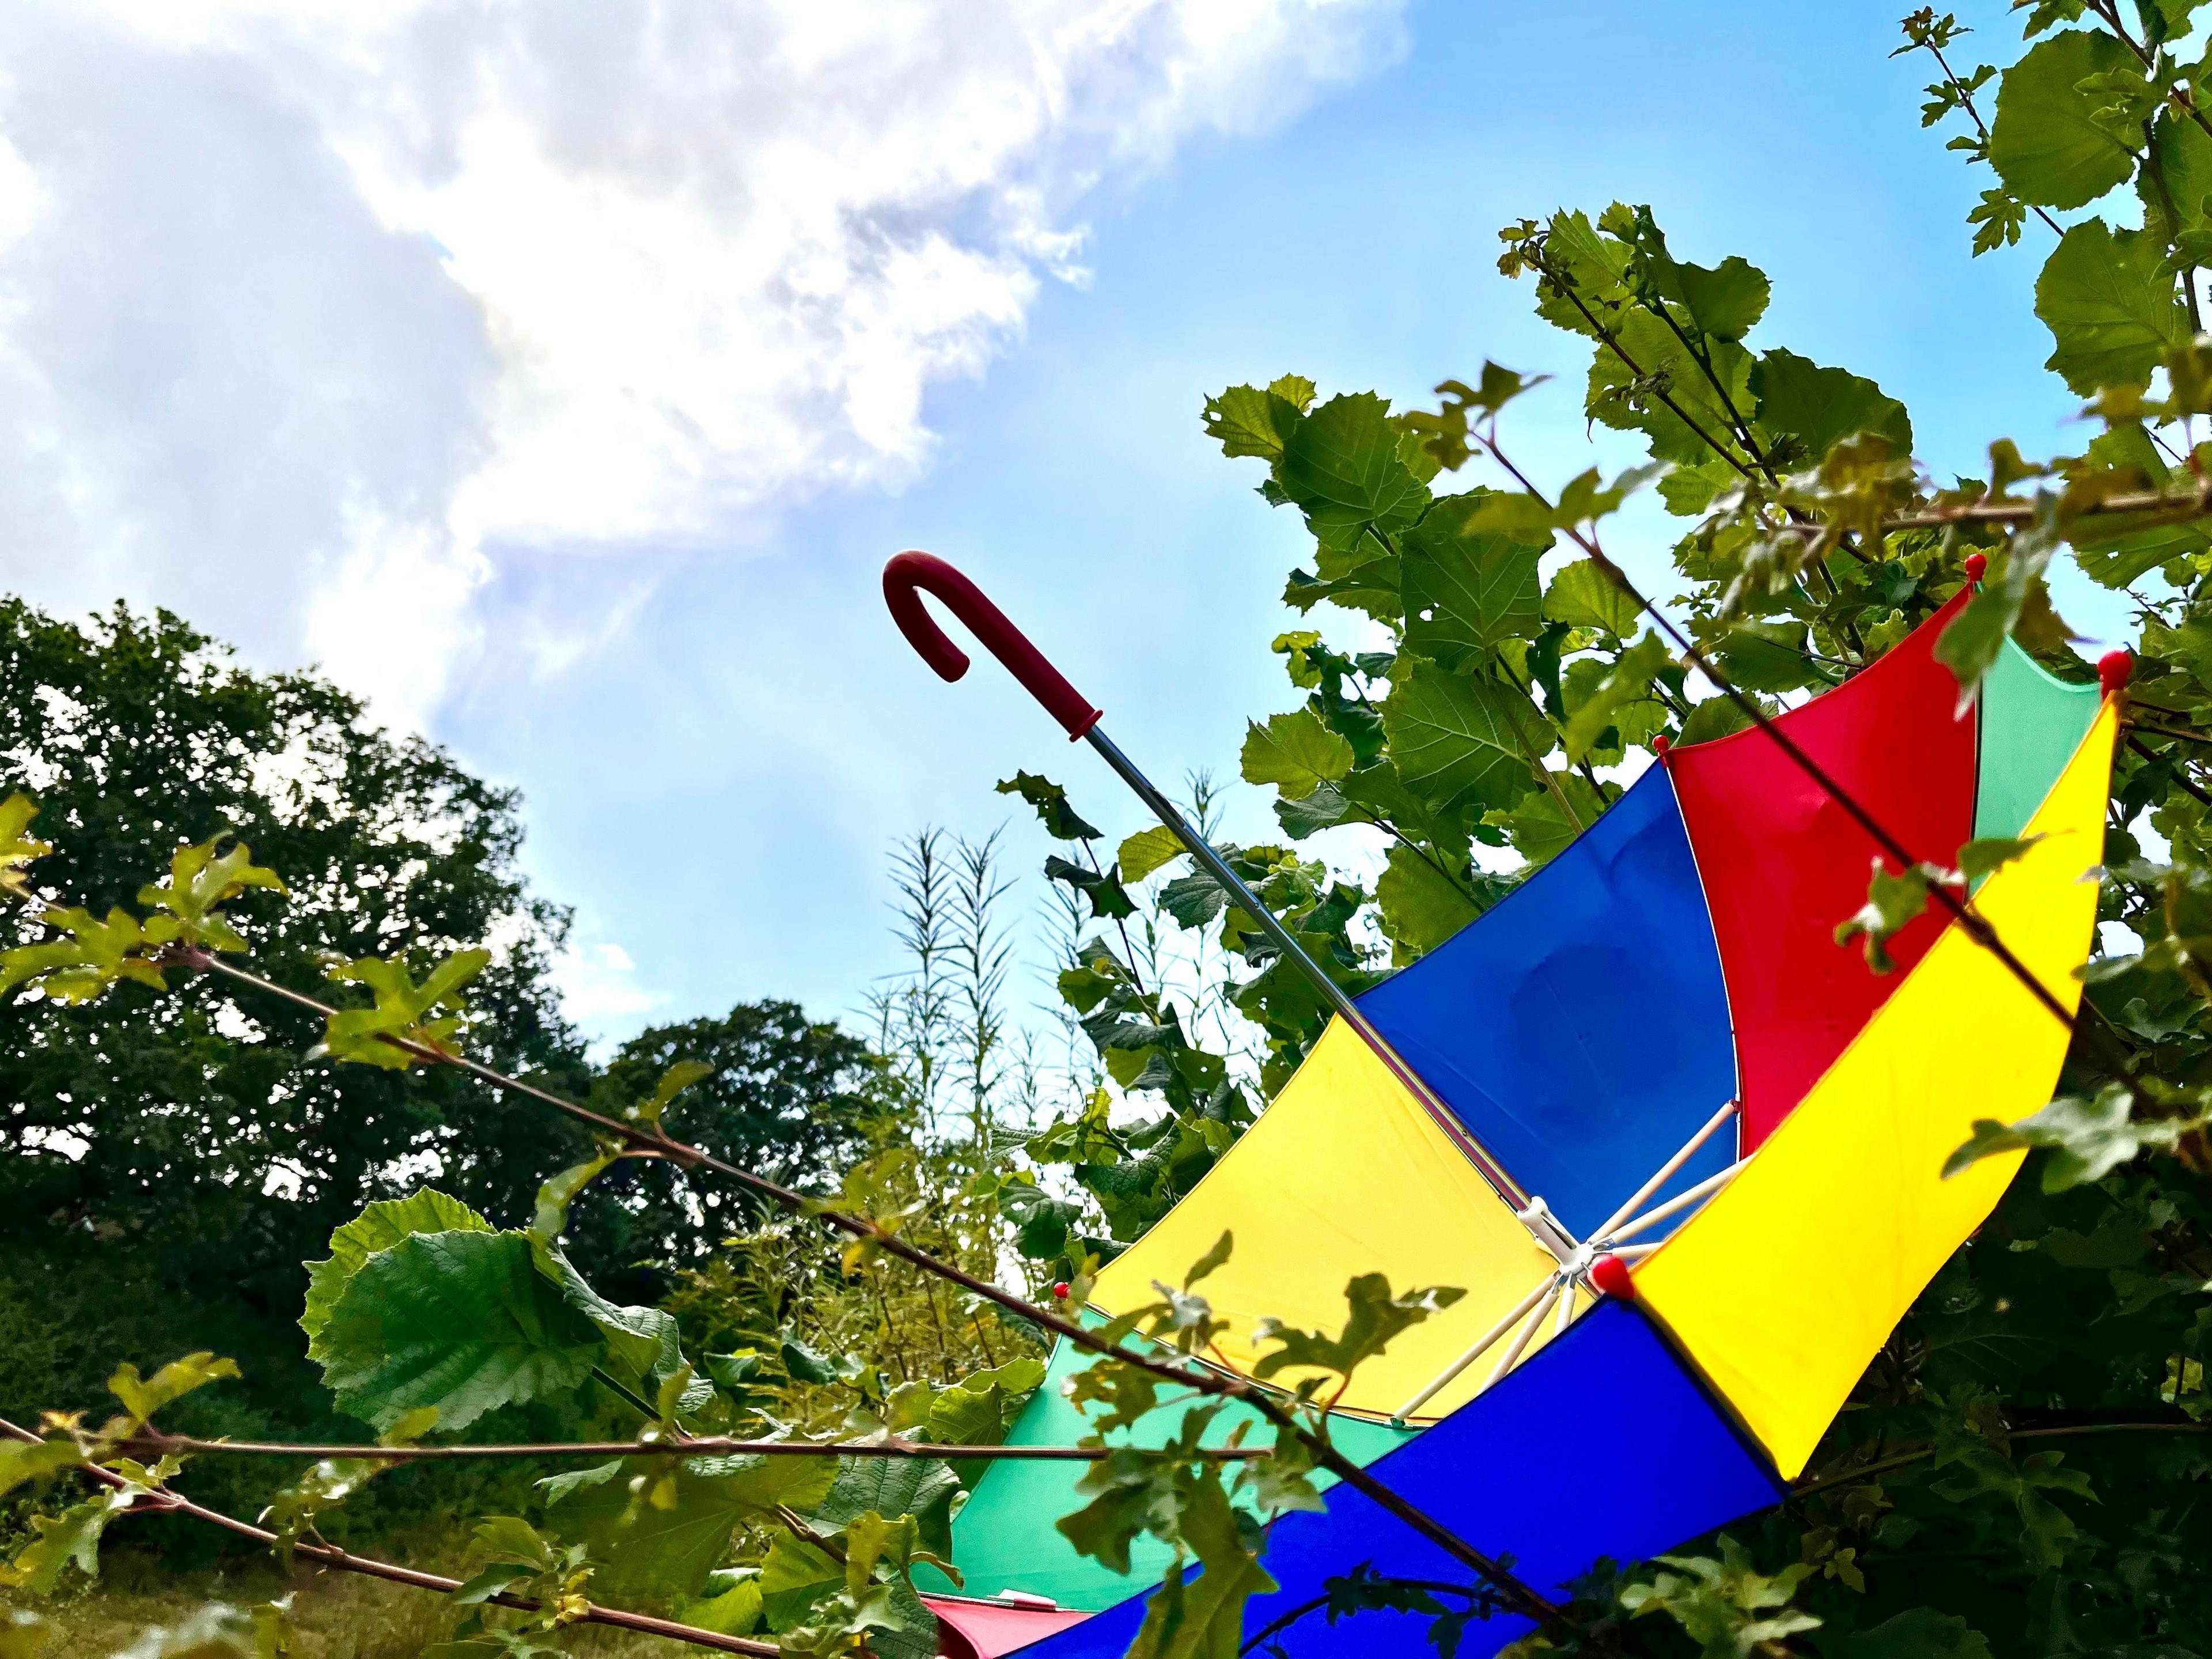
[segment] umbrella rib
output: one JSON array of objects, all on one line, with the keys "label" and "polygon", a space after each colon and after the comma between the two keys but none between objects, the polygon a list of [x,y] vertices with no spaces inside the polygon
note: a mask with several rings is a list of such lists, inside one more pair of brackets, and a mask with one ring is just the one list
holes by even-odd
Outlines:
[{"label": "umbrella rib", "polygon": [[1571,1281],[1564,1273],[1552,1277],[1544,1297],[1529,1316],[1512,1344],[1500,1358],[1485,1381],[1481,1392],[1486,1392],[1511,1370],[1528,1348],[1554,1301],[1564,1294],[1571,1301]]},{"label": "umbrella rib", "polygon": [[1685,1209],[1698,1204],[1728,1184],[1747,1166],[1751,1159],[1746,1157],[1613,1232],[1605,1243],[1609,1245],[1626,1240]]},{"label": "umbrella rib", "polygon": [[1401,1423],[1510,1332],[1558,1283],[1559,1276],[1556,1273],[1531,1289],[1527,1295],[1450,1364],[1393,1414],[1392,1421]]},{"label": "umbrella rib", "polygon": [[1591,1235],[1594,1239],[1605,1239],[1639,1211],[1740,1109],[1740,1102],[1729,1100],[1631,1197]]}]

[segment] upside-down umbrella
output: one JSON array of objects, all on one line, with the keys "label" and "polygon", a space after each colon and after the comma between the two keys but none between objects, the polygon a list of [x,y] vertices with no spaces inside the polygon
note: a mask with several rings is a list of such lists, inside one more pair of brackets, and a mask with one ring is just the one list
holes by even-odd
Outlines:
[{"label": "upside-down umbrella", "polygon": [[[1668,752],[1553,860],[1437,949],[1354,1000],[1335,994],[1336,1015],[1291,1081],[1189,1195],[1098,1276],[1091,1311],[1107,1316],[1152,1300],[1152,1280],[1175,1281],[1227,1229],[1237,1249],[1206,1282],[1229,1364],[1249,1370],[1259,1319],[1333,1329],[1353,1274],[1466,1287],[1464,1299],[1405,1333],[1354,1376],[1331,1431],[1346,1455],[1547,1595],[1605,1556],[1633,1562],[1781,1499],[1872,1356],[1938,1267],[1995,1206],[2021,1155],[1989,1158],[1945,1181],[1939,1170],[1978,1118],[2013,1121],[2048,1100],[2070,1034],[2047,1002],[2071,1010],[2094,924],[2118,689],[2058,682],[2008,641],[1968,712],[1933,647],[1964,592],[1868,670],[1776,720],[1805,760],[1757,727]],[[955,1523],[956,1555],[975,1605],[1032,1609],[977,1647],[1058,1659],[1122,1652],[1167,1553],[1139,1550],[1127,1577],[1076,1553],[1052,1523],[1079,1503],[1066,1469],[1035,1462],[994,1465]],[[957,678],[966,660],[927,617],[917,588],[944,600],[1076,737],[1087,738],[1231,891],[1237,881],[1097,728],[1099,716],[963,576],[927,555],[904,554],[884,573],[900,627],[942,676]],[[1832,933],[1861,902],[1878,845],[1842,796],[1932,864],[1976,836],[2033,838],[1972,897],[1972,915],[2011,951],[2008,964],[1959,919],[1925,914],[1889,942],[1897,971],[1875,975]],[[1325,1512],[1278,1519],[1263,1563],[1280,1588],[1248,1604],[1261,1624],[1364,1563],[1390,1577],[1451,1577],[1452,1559],[1358,1492],[1336,1490]],[[1012,1438],[1061,1443],[1085,1425],[1060,1391],[1085,1357],[1064,1346]],[[1425,1647],[1412,1621],[1362,1630],[1363,1652]],[[1503,1614],[1466,1637],[1472,1654],[1513,1640],[1526,1621]],[[1279,1640],[1292,1655],[1329,1639],[1292,1626]]]}]

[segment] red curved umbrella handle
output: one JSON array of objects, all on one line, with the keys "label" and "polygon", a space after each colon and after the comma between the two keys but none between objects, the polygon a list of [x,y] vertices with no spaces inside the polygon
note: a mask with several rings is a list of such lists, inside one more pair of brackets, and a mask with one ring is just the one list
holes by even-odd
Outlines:
[{"label": "red curved umbrella handle", "polygon": [[902,551],[887,562],[883,575],[884,593],[891,615],[908,641],[939,676],[950,683],[964,676],[970,659],[940,628],[920,598],[923,591],[933,596],[959,619],[1075,740],[1085,736],[1103,714],[1084,697],[969,578],[946,562],[927,552]]}]

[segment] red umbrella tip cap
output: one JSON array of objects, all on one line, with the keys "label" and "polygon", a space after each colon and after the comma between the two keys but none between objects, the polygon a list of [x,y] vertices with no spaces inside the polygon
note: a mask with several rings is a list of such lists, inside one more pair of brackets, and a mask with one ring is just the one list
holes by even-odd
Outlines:
[{"label": "red umbrella tip cap", "polygon": [[2131,675],[2132,654],[2125,649],[2116,649],[2100,658],[2098,664],[2100,684],[2104,694],[2108,696],[2114,695],[2125,688]]},{"label": "red umbrella tip cap", "polygon": [[1592,1263],[1589,1272],[1589,1281],[1601,1293],[1624,1301],[1633,1301],[1636,1296],[1632,1276],[1627,1264],[1617,1255],[1601,1255]]},{"label": "red umbrella tip cap", "polygon": [[1663,732],[1654,737],[1653,746],[1655,754],[1663,761],[1668,755],[1670,746],[1670,740]]},{"label": "red umbrella tip cap", "polygon": [[1983,580],[1987,567],[1986,555],[1975,551],[1966,557],[1964,564],[1966,579],[1971,583],[1978,584]]},{"label": "red umbrella tip cap", "polygon": [[1071,1287],[1066,1281],[1060,1281],[1053,1285],[1053,1294],[1056,1299],[1065,1300],[1070,1296]]}]

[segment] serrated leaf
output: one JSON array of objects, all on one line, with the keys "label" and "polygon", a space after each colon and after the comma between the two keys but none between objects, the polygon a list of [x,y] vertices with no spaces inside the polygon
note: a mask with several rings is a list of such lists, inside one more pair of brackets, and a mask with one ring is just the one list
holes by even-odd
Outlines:
[{"label": "serrated leaf", "polygon": [[249,848],[238,842],[222,851],[228,835],[178,849],[172,857],[170,881],[142,887],[137,902],[163,910],[175,925],[174,936],[179,940],[219,951],[240,951],[247,944],[216,908],[251,887],[287,891],[274,871],[252,865]]},{"label": "serrated leaf", "polygon": [[1818,465],[1835,445],[1859,433],[1870,433],[1885,440],[1897,457],[1911,455],[1913,434],[1910,418],[1902,403],[1885,394],[1874,381],[1838,368],[1821,367],[1790,351],[1776,349],[1763,353],[1750,375],[1750,386],[1757,402],[1757,422],[1773,434],[1790,434],[1802,447],[1806,465]]},{"label": "serrated leaf", "polygon": [[2057,1193],[2099,1180],[2147,1149],[2170,1149],[2194,1128],[2203,1127],[2203,1120],[2184,1117],[2139,1120],[2134,1116],[2135,1097],[2123,1085],[2112,1083],[2094,1097],[2060,1097],[2039,1111],[2009,1126],[1989,1119],[1975,1121],[1971,1139],[1951,1153],[1942,1171],[1947,1179],[1982,1159],[2003,1153],[2046,1148],[2051,1155],[2044,1168],[2042,1185],[2045,1193]]},{"label": "serrated leaf", "polygon": [[0,805],[0,890],[21,895],[29,891],[24,872],[31,862],[51,853],[52,844],[28,836],[28,826],[40,809],[29,796],[16,791]]},{"label": "serrated leaf", "polygon": [[1273,462],[1282,458],[1285,441],[1297,427],[1302,413],[1299,405],[1274,391],[1240,384],[1206,400],[1201,413],[1205,434],[1220,443],[1225,458],[1257,457]]},{"label": "serrated leaf", "polygon": [[1321,785],[1340,779],[1351,770],[1355,758],[1350,742],[1329,729],[1310,708],[1270,715],[1265,726],[1250,721],[1241,754],[1241,775],[1248,783],[1276,785],[1285,799],[1302,799]]},{"label": "serrated leaf", "polygon": [[2113,229],[2094,218],[2069,228],[2045,263],[2036,285],[2035,311],[2052,332],[2056,346],[2045,366],[2061,375],[2069,388],[2086,398],[2107,386],[2145,385],[2166,351],[2189,338],[2188,318],[2160,243],[2143,232]]},{"label": "serrated leaf", "polygon": [[416,981],[404,963],[374,957],[361,958],[330,969],[329,978],[367,985],[375,998],[373,1007],[339,1010],[328,1017],[321,1049],[334,1059],[393,1070],[407,1070],[422,1060],[387,1039],[393,1038],[442,1049],[463,1023],[457,1013],[433,1018],[434,1012],[452,1006],[460,989],[490,964],[490,951],[472,947],[455,952],[436,963],[421,982]]},{"label": "serrated leaf", "polygon": [[1101,833],[1073,811],[1063,787],[1038,775],[1018,772],[1012,778],[996,783],[995,793],[1021,796],[1036,811],[1048,835],[1060,840],[1092,840]]},{"label": "serrated leaf", "polygon": [[2130,61],[2126,46],[2106,32],[2067,31],[2038,44],[2002,75],[1990,137],[1990,161],[2010,191],[2024,202],[2060,209],[2082,206],[2130,178],[2135,160],[2129,148],[2096,118],[2100,101],[2081,86],[2085,80],[2120,68]]},{"label": "serrated leaf", "polygon": [[1394,842],[1375,887],[1382,930],[1398,951],[1400,961],[1409,961],[1441,945],[1480,913],[1474,902],[1461,887],[1413,848]]},{"label": "serrated leaf", "polygon": [[1541,610],[1546,619],[1571,627],[1591,627],[1624,640],[1633,633],[1641,613],[1638,606],[1594,559],[1583,558],[1565,565],[1553,577],[1544,595]]},{"label": "serrated leaf", "polygon": [[138,920],[119,907],[112,908],[104,921],[80,907],[46,907],[39,915],[40,923],[64,937],[0,951],[0,994],[21,985],[35,985],[47,999],[69,1005],[94,1001],[125,978],[160,991],[167,988],[161,971],[145,954],[166,940],[149,936]]},{"label": "serrated leaf", "polygon": [[1492,496],[1492,491],[1438,499],[1419,523],[1402,533],[1401,568],[1407,640],[1416,650],[1431,656],[1486,650],[1503,639],[1531,635],[1541,630],[1538,563],[1548,536],[1531,543],[1476,527],[1474,521]]},{"label": "serrated leaf", "polygon": [[99,1544],[107,1524],[131,1507],[134,1499],[129,1489],[107,1490],[57,1515],[36,1515],[30,1518],[34,1535],[0,1574],[0,1585],[42,1596],[56,1590],[66,1569],[73,1565],[89,1580],[99,1577]]},{"label": "serrated leaf", "polygon": [[1532,757],[1539,758],[1554,744],[1554,731],[1522,692],[1473,675],[1452,673],[1432,663],[1419,659],[1395,682],[1382,714],[1399,777],[1422,800],[1438,809],[1464,805],[1489,808],[1510,806],[1533,787]]},{"label": "serrated leaf", "polygon": [[1563,733],[1564,750],[1570,760],[1578,760],[1588,753],[1623,709],[1650,696],[1652,680],[1670,659],[1664,640],[1656,632],[1646,633],[1621,653],[1608,672],[1570,714]]},{"label": "serrated leaf", "polygon": [[595,1583],[613,1595],[696,1595],[720,1562],[739,1523],[782,1507],[809,1510],[828,1494],[837,1475],[837,1461],[827,1457],[757,1456],[702,1459],[630,1458],[611,1475],[566,1492],[552,1514],[563,1533],[586,1542],[601,1565]]},{"label": "serrated leaf", "polygon": [[324,1382],[333,1390],[338,1409],[381,1427],[420,1407],[436,1406],[443,1429],[458,1431],[492,1408],[563,1394],[582,1383],[606,1349],[600,1330],[538,1271],[526,1235],[459,1231],[410,1237],[367,1257],[337,1295],[322,1334]]},{"label": "serrated leaf", "polygon": [[1117,863],[1124,884],[1139,882],[1179,859],[1187,850],[1178,835],[1163,824],[1133,833],[1121,842],[1117,854]]},{"label": "serrated leaf", "polygon": [[1328,546],[1350,546],[1362,528],[1370,525],[1387,532],[1403,528],[1417,520],[1429,500],[1428,491],[1399,455],[1399,434],[1389,418],[1389,404],[1370,392],[1334,397],[1310,412],[1288,436],[1275,477],[1285,498],[1301,508],[1317,538]]},{"label": "serrated leaf", "polygon": [[328,1357],[320,1341],[332,1308],[349,1281],[368,1256],[417,1233],[438,1233],[460,1231],[492,1232],[491,1224],[466,1205],[432,1188],[423,1187],[404,1200],[379,1201],[367,1206],[359,1216],[338,1228],[330,1237],[331,1257],[306,1263],[309,1277],[300,1326],[308,1337],[308,1358],[319,1361]]},{"label": "serrated leaf", "polygon": [[[1532,865],[1541,865],[1559,854],[1595,821],[1613,797],[1595,787],[1578,771],[1560,771],[1552,774],[1553,785],[1534,791],[1510,811],[1489,813],[1486,819],[1506,831],[1513,847]],[[1566,796],[1566,806],[1563,809],[1559,795]]]},{"label": "serrated leaf", "polygon": [[144,1426],[164,1407],[217,1380],[235,1380],[241,1375],[235,1362],[204,1351],[187,1355],[161,1367],[151,1378],[142,1378],[135,1364],[121,1363],[107,1382],[108,1389],[122,1403],[135,1428]]},{"label": "serrated leaf", "polygon": [[1981,584],[1980,589],[1945,628],[1936,642],[1934,655],[1951,670],[1960,690],[1955,709],[1961,716],[1978,697],[1981,683],[1994,665],[2004,642],[2020,623],[2032,592],[2041,586],[2044,571],[2060,544],[2054,497],[2039,497],[2036,519],[2011,536],[2000,568]]},{"label": "serrated leaf", "polygon": [[947,1463],[940,1460],[848,1457],[835,1461],[835,1480],[826,1497],[807,1510],[827,1530],[846,1527],[869,1514],[915,1518],[918,1540],[934,1553],[949,1557],[952,1552],[951,1507],[955,1496],[963,1490],[963,1483]]},{"label": "serrated leaf", "polygon": [[1336,1336],[1293,1328],[1271,1318],[1261,1320],[1254,1329],[1254,1342],[1274,1346],[1255,1365],[1251,1375],[1263,1381],[1287,1369],[1320,1370],[1346,1378],[1367,1360],[1383,1352],[1396,1335],[1464,1298],[1463,1288],[1434,1287],[1394,1295],[1384,1274],[1367,1273],[1352,1278],[1345,1289],[1350,1313],[1344,1330]]},{"label": "serrated leaf", "polygon": [[1733,684],[1747,692],[1780,693],[1830,683],[1810,658],[1807,625],[1786,619],[1737,623],[1710,649]]},{"label": "serrated leaf", "polygon": [[42,1480],[82,1461],[82,1454],[73,1441],[67,1438],[31,1442],[0,1441],[0,1496],[28,1481]]},{"label": "serrated leaf", "polygon": [[1766,274],[1738,256],[1729,256],[1715,268],[1671,261],[1661,278],[1662,292],[1682,306],[1695,328],[1717,340],[1740,342],[1764,314],[1770,299],[1771,285]]}]

